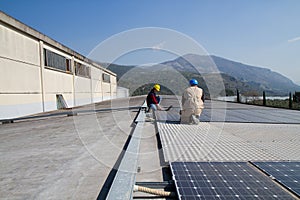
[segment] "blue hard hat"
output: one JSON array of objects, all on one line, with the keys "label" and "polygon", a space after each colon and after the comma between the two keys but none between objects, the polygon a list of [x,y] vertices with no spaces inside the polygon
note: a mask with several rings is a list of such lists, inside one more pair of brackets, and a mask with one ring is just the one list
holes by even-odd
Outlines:
[{"label": "blue hard hat", "polygon": [[195,79],[191,79],[189,82],[191,86],[198,85],[198,81]]}]

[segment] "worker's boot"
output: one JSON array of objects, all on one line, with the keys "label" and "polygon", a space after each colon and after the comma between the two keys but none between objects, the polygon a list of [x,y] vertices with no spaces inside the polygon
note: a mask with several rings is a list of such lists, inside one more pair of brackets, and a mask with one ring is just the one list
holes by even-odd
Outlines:
[{"label": "worker's boot", "polygon": [[193,115],[192,114],[191,119],[193,123],[194,124],[198,125],[199,123],[199,117],[197,115]]}]

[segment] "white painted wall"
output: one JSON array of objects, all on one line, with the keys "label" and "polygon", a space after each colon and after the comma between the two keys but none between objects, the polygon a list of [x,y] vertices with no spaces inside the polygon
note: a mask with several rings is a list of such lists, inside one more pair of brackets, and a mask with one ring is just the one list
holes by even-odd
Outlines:
[{"label": "white painted wall", "polygon": [[41,83],[40,68],[36,66],[14,60],[7,59],[0,57],[0,65],[1,69],[0,76],[0,92],[3,93],[40,93],[41,91]]},{"label": "white painted wall", "polygon": [[[47,38],[44,40],[39,38],[41,34],[23,24],[16,22],[11,18],[0,13],[5,19],[0,18],[0,119],[9,119],[23,116],[57,109],[57,105],[56,94],[62,94],[68,106],[71,107],[98,102],[109,99],[115,98],[116,94],[116,77],[108,72],[85,61],[75,58],[78,54],[70,54],[71,50],[66,51],[62,50],[62,46],[44,35],[40,38]],[[76,76],[75,71],[71,72],[64,72],[44,66],[43,48],[48,49],[71,60],[72,68],[74,61],[90,66],[91,70],[91,78]],[[111,77],[111,83],[104,83],[102,80],[102,73],[108,73]],[[17,24],[8,25],[2,20]],[[52,43],[50,46],[48,42]],[[21,28],[18,29],[17,25]]]},{"label": "white painted wall", "polygon": [[39,43],[35,40],[27,37],[16,31],[6,27],[0,22],[0,96],[0,119],[17,117],[31,114],[41,112],[43,111],[42,107],[41,84],[39,52]]},{"label": "white painted wall", "polygon": [[117,87],[117,98],[124,98],[129,97],[129,89],[121,87]]},{"label": "white painted wall", "polygon": [[117,98],[117,78],[113,76],[111,76],[111,85],[110,83],[111,87],[111,94],[112,98]]},{"label": "white painted wall", "polygon": [[92,80],[92,90],[93,98],[93,102],[97,102],[102,101],[102,86],[101,88],[102,81],[98,80]]},{"label": "white painted wall", "polygon": [[77,76],[76,75],[74,84],[75,90],[75,98],[76,106],[88,104],[92,103],[91,96],[91,80],[88,78]]},{"label": "white painted wall", "polygon": [[74,106],[73,101],[73,75],[71,74],[61,72],[45,68],[44,71],[44,80],[45,100],[45,111],[49,111],[56,110],[57,108],[56,95],[58,94],[62,94],[64,98],[67,103],[68,107],[72,107]]},{"label": "white painted wall", "polygon": [[102,89],[102,74],[104,72],[93,67],[91,69],[92,88],[93,100],[93,102],[99,102],[103,100]]},{"label": "white painted wall", "polygon": [[18,32],[7,27],[2,23],[0,21],[0,42],[1,46],[0,51],[0,56],[7,58],[14,59],[12,60],[28,63],[37,66],[39,66],[40,62],[38,54],[39,54],[39,43],[38,41],[28,37],[25,37],[24,34]]}]

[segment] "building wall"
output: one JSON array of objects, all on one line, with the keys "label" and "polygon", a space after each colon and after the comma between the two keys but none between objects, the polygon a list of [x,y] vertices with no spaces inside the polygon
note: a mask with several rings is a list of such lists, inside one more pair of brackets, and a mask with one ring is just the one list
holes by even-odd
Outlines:
[{"label": "building wall", "polygon": [[7,27],[0,23],[0,70],[1,68],[0,77],[0,119],[13,117],[40,112],[42,111],[42,106],[41,102],[42,98],[41,91],[41,79],[39,53],[39,42],[29,37],[25,37],[20,33]]},{"label": "building wall", "polygon": [[124,98],[129,97],[129,89],[122,87],[117,87],[117,98]]},{"label": "building wall", "polygon": [[[0,13],[0,104],[0,119],[9,119],[37,113],[55,110],[57,109],[57,95],[62,95],[68,107],[71,107],[98,102],[116,97],[116,75],[87,59],[81,55],[47,37],[1,12]],[[52,60],[56,61],[56,56],[61,65],[63,58],[66,62],[66,68],[61,69],[56,67],[52,67],[48,62]],[[109,76],[110,82],[103,81],[103,74]],[[52,56],[55,58],[48,58]]]},{"label": "building wall", "polygon": [[102,73],[104,72],[94,69],[93,67],[92,69],[91,78],[92,82],[93,100],[97,102],[97,101],[101,101],[103,100],[103,96],[102,91],[103,93],[102,83],[103,79],[102,81]]},{"label": "building wall", "polygon": [[117,77],[115,76],[111,76],[111,85],[110,83],[111,87],[111,95],[113,98],[117,98]]}]

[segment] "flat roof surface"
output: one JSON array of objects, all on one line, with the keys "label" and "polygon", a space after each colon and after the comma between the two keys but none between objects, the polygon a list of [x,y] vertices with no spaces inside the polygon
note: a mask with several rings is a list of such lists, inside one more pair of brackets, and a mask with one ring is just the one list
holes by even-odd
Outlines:
[{"label": "flat roof surface", "polygon": [[[145,100],[145,96],[112,100],[64,111],[58,111],[37,115],[32,118],[18,120],[14,123],[0,125],[0,189],[1,199],[96,199],[105,189],[112,171],[122,159],[121,155],[125,153],[124,148],[135,126],[134,121],[140,107]],[[141,132],[136,178],[136,182],[161,182],[171,179],[166,169],[171,161],[223,161],[300,160],[300,112],[291,110],[252,106],[242,104],[206,101],[204,111],[201,117],[202,121],[199,125],[179,125],[180,98],[173,96],[163,96],[162,106],[167,107],[173,104],[173,108],[170,112],[158,111],[152,116],[148,113]],[[135,197],[144,197],[146,194],[134,193]],[[150,117],[156,117],[156,122]]]},{"label": "flat roof surface", "polygon": [[82,111],[77,116],[55,115],[58,113],[63,113],[63,111],[58,111],[47,113],[47,117],[43,117],[44,113],[39,116],[42,118],[25,119],[13,123],[0,125],[0,158],[1,162],[0,171],[0,196],[4,199],[96,199],[111,170],[115,164],[131,131],[133,121],[139,109],[125,109],[129,106],[139,106],[143,103],[144,97],[141,98],[119,99],[81,107],[72,110],[75,112]]}]

